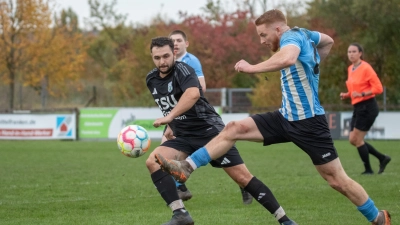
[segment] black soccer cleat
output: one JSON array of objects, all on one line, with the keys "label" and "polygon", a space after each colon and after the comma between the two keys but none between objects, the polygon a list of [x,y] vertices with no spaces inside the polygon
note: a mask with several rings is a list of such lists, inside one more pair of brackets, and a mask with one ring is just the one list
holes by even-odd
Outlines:
[{"label": "black soccer cleat", "polygon": [[391,160],[391,159],[392,158],[387,155],[385,155],[385,157],[381,162],[380,160],[380,164],[378,174],[382,174],[384,171],[387,165]]},{"label": "black soccer cleat", "polygon": [[171,220],[166,223],[162,224],[163,225],[194,225],[194,222],[192,218],[188,212],[189,211],[187,211],[183,209],[179,209],[181,210],[176,210],[173,215],[171,219]]},{"label": "black soccer cleat", "polygon": [[183,191],[179,189],[177,189],[177,192],[179,197],[182,201],[186,201],[191,199],[192,198],[192,194],[191,193],[188,189],[185,191]]},{"label": "black soccer cleat", "polygon": [[241,191],[243,204],[247,204],[245,205],[251,204],[253,200],[253,197],[250,193],[245,190],[241,188],[240,189]]},{"label": "black soccer cleat", "polygon": [[291,220],[290,221],[286,221],[280,224],[283,225],[299,225],[297,223]]}]

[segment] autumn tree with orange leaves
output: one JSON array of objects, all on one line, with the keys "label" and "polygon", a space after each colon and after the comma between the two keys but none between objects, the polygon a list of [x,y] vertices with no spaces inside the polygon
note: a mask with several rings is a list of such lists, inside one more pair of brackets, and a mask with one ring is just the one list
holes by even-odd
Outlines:
[{"label": "autumn tree with orange leaves", "polygon": [[[0,47],[2,50],[0,54],[0,76],[9,86],[9,110],[14,109],[14,99],[16,82],[21,82],[24,86],[31,87],[36,90],[42,95],[47,93],[55,95],[61,93],[57,91],[70,81],[79,78],[79,73],[82,69],[82,63],[85,59],[85,50],[82,44],[81,36],[79,33],[69,32],[68,27],[60,24],[58,21],[52,21],[52,14],[51,1],[41,0],[0,0]],[[45,106],[44,101],[41,106]]]}]

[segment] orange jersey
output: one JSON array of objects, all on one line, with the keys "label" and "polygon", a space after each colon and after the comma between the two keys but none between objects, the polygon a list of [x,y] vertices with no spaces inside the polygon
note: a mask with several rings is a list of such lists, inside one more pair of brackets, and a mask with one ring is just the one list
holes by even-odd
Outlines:
[{"label": "orange jersey", "polygon": [[[348,66],[348,78],[346,82],[347,90],[348,88],[348,93],[351,98],[351,104],[354,105],[357,103],[364,101],[371,98],[375,97],[376,94],[380,94],[384,91],[381,83],[376,73],[369,63],[361,60],[361,64],[353,71],[353,65]],[[372,92],[372,95],[361,97],[352,97],[353,90],[360,93],[370,91]]]}]

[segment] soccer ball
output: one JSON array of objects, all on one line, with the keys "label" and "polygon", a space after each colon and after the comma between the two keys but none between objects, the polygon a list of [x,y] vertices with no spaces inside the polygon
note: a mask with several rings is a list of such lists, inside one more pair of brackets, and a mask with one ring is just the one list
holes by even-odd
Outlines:
[{"label": "soccer ball", "polygon": [[120,131],[117,140],[118,147],[122,154],[123,154],[128,157],[135,158],[139,157],[145,154],[149,148],[151,142],[150,138],[146,129],[140,126],[136,125],[128,125]]}]

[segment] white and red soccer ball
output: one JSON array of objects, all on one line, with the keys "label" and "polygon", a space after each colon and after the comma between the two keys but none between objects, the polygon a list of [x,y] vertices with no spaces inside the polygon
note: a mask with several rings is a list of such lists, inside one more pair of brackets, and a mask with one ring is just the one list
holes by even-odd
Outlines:
[{"label": "white and red soccer ball", "polygon": [[118,147],[122,154],[123,154],[128,157],[135,158],[139,157],[145,154],[150,147],[151,140],[146,129],[140,126],[136,125],[129,125],[122,129],[118,135],[117,141]]}]

